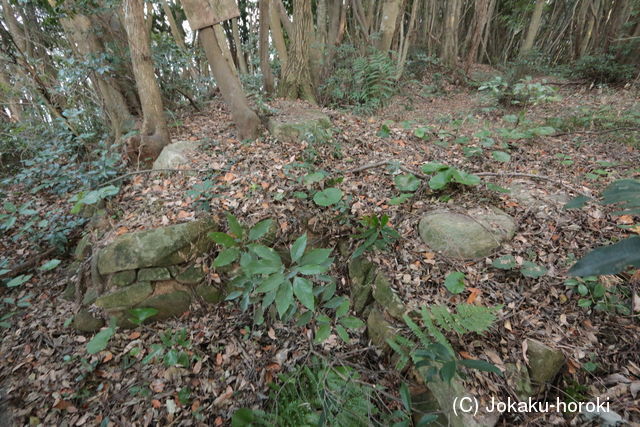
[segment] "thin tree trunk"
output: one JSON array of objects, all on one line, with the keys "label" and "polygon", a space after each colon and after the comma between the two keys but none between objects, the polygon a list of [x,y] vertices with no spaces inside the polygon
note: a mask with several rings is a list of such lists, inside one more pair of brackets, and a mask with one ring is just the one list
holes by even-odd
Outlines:
[{"label": "thin tree trunk", "polygon": [[447,0],[444,18],[443,33],[442,52],[441,56],[444,64],[450,67],[455,67],[457,63],[458,45],[458,29],[462,4],[461,0]]},{"label": "thin tree trunk", "polygon": [[288,56],[285,41],[283,34],[282,27],[277,9],[277,7],[274,3],[269,9],[269,13],[271,34],[273,41],[279,56],[281,67],[284,68],[288,60]]},{"label": "thin tree trunk", "polygon": [[468,73],[471,65],[475,62],[478,55],[478,51],[482,38],[482,32],[487,22],[488,14],[489,0],[477,0],[474,5],[474,17],[472,29],[470,32],[471,36],[469,48],[466,57],[464,70],[466,74]]},{"label": "thin tree trunk", "polygon": [[239,135],[240,139],[253,139],[257,137],[259,132],[260,121],[257,115],[251,110],[238,78],[231,69],[222,52],[213,27],[207,27],[200,30],[200,38],[217,84],[220,88],[223,96],[229,107]]},{"label": "thin tree trunk", "polygon": [[413,36],[415,29],[415,23],[419,5],[421,0],[413,0],[409,22],[406,36],[402,44],[402,49],[399,53],[399,58],[397,68],[396,80],[400,79],[403,73],[407,55],[411,40]]},{"label": "thin tree trunk", "polygon": [[389,51],[396,31],[398,17],[401,11],[402,0],[384,0],[382,7],[382,14],[380,24],[380,30],[381,36],[378,45],[378,49],[384,52]]},{"label": "thin tree trunk", "polygon": [[269,0],[259,0],[259,49],[260,63],[263,79],[264,88],[267,94],[271,96],[275,89],[275,85],[274,78],[269,59]]},{"label": "thin tree trunk", "polygon": [[536,0],[535,6],[530,22],[525,39],[520,50],[520,56],[526,55],[529,51],[533,48],[538,31],[540,27],[543,12],[546,0]]},{"label": "thin tree trunk", "polygon": [[181,49],[185,51],[187,50],[184,38],[184,33],[181,31],[176,22],[172,11],[169,5],[166,0],[161,0],[161,5],[164,12],[168,19],[171,33],[176,43]]},{"label": "thin tree trunk", "polygon": [[248,74],[247,66],[244,54],[242,48],[242,46],[240,38],[238,25],[237,18],[234,18],[231,20],[232,24],[232,32],[236,53],[239,69],[240,67],[240,73],[244,75]]},{"label": "thin tree trunk", "polygon": [[168,130],[164,113],[162,97],[155,75],[154,65],[152,61],[150,45],[150,35],[145,25],[144,8],[144,0],[124,0],[124,6],[125,27],[128,35],[132,63],[137,87],[143,113],[143,125],[135,143],[135,147],[128,147],[135,149],[138,160],[148,164],[157,158],[161,151],[170,141]]},{"label": "thin tree trunk", "polygon": [[[293,33],[293,26],[282,1],[283,0],[274,0],[274,6],[277,11],[281,21],[282,25],[290,38]],[[295,5],[294,8],[295,10]]]}]

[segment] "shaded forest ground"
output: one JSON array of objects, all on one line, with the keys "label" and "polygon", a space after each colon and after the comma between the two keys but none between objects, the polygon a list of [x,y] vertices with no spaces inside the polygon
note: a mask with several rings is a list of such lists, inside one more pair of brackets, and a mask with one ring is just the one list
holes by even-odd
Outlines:
[{"label": "shaded forest ground", "polygon": [[[624,314],[578,307],[578,298],[563,285],[567,268],[588,250],[629,233],[618,226],[633,224],[633,218],[617,217],[601,206],[591,205],[582,210],[562,210],[561,194],[596,193],[614,179],[640,176],[640,148],[638,144],[640,109],[637,91],[626,89],[588,89],[570,84],[557,86],[562,100],[519,109],[499,107],[483,93],[438,82],[407,87],[377,116],[369,118],[328,110],[334,129],[316,134],[305,143],[284,143],[266,137],[251,144],[236,140],[226,108],[216,99],[202,112],[184,115],[172,130],[172,140],[204,140],[203,149],[193,157],[189,168],[201,171],[134,175],[108,204],[107,239],[126,232],[187,221],[209,214],[223,223],[226,210],[250,225],[269,216],[278,221],[280,242],[289,243],[305,231],[338,254],[332,275],[338,279],[340,293],[347,293],[346,255],[340,255],[339,242],[353,250],[354,220],[370,214],[386,214],[402,238],[388,250],[367,255],[393,280],[393,287],[408,307],[462,302],[471,298],[481,305],[504,304],[498,322],[486,336],[450,337],[456,350],[499,366],[522,359],[522,342],[530,336],[561,349],[569,362],[548,396],[610,396],[614,410],[627,419],[640,420],[640,396],[633,396],[620,378],[640,378],[638,313]],[[237,407],[263,407],[276,374],[308,361],[310,356],[325,357],[330,363],[356,366],[366,383],[381,385],[395,395],[401,382],[410,381],[393,372],[391,363],[370,345],[363,330],[346,345],[334,336],[315,348],[309,345],[311,331],[276,322],[266,327],[253,328],[251,313],[242,313],[233,301],[214,307],[198,306],[180,318],[148,327],[118,332],[105,352],[90,357],[84,347],[90,338],[66,326],[76,307],[61,297],[69,278],[61,268],[34,276],[27,284],[3,296],[17,298],[29,295],[30,306],[12,319],[13,327],[2,332],[0,380],[19,423],[40,422],[46,425],[91,425],[109,421],[124,425],[135,419],[143,423],[227,423]],[[418,236],[417,223],[424,212],[444,206],[459,210],[488,204],[499,207],[517,219],[518,230],[515,238],[492,257],[474,262],[455,261],[431,252]],[[394,161],[417,173],[424,162],[440,162],[471,172],[539,174],[548,179],[526,180],[525,186],[550,202],[529,207],[509,195],[483,185],[471,188],[453,187],[434,193],[424,184],[410,200],[396,207],[388,202],[400,193],[393,186]],[[190,340],[185,350],[201,358],[188,369],[141,362],[164,331],[176,332],[184,328]],[[344,204],[325,210],[293,194],[310,190],[300,179],[309,172],[321,170],[344,179],[339,185],[345,195]],[[508,254],[546,266],[547,275],[534,279],[490,267],[492,258]],[[466,382],[476,396],[505,398],[515,392],[503,378],[473,373]],[[500,420],[503,425],[560,422],[561,414],[527,414],[525,419],[511,413]],[[33,254],[6,235],[0,239],[0,248],[15,265]],[[467,289],[462,294],[452,295],[441,285],[450,271],[465,272]],[[612,295],[624,286],[627,301],[639,284],[614,275],[600,278]],[[522,177],[486,176],[484,180],[507,188]],[[544,128],[538,136],[517,137],[513,132]],[[492,151],[508,152],[510,161],[497,161]],[[226,277],[211,271],[208,280],[221,283]],[[41,200],[38,210],[61,201]],[[382,396],[383,404],[393,408],[398,402]],[[392,165],[355,169],[389,160]],[[137,346],[142,350],[134,357],[128,352]],[[188,387],[188,397],[179,393]]]}]

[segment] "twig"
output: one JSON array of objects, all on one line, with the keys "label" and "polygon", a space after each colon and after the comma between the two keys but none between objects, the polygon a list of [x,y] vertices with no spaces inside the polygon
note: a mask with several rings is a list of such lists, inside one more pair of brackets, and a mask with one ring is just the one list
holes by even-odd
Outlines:
[{"label": "twig", "polygon": [[218,170],[213,168],[203,169],[188,169],[166,168],[160,169],[147,169],[134,171],[124,174],[100,184],[99,186],[102,187],[108,185],[126,178],[131,176],[148,173],[159,172],[192,172],[203,173]]}]

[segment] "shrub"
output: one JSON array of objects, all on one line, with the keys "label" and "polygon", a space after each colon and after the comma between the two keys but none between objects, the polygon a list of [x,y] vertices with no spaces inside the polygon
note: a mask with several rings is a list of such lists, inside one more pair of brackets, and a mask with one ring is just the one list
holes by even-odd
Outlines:
[{"label": "shrub", "polygon": [[525,106],[526,105],[535,105],[544,102],[555,101],[560,99],[553,88],[545,85],[545,81],[541,82],[534,82],[529,76],[515,83],[512,83],[502,77],[498,76],[490,81],[482,83],[478,89],[480,91],[487,91],[501,104],[506,106],[515,105]]},{"label": "shrub", "polygon": [[616,84],[623,83],[633,78],[635,68],[633,65],[623,64],[617,61],[614,55],[608,54],[601,54],[593,56],[584,56],[577,61],[570,72],[571,76],[589,81],[590,83],[601,84]]}]

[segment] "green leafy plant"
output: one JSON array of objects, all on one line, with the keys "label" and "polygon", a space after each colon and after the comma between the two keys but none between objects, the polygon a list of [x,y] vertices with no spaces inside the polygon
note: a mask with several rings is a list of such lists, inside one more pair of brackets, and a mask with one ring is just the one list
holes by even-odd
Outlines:
[{"label": "green leafy plant", "polygon": [[498,306],[490,308],[461,303],[457,308],[457,313],[451,313],[446,306],[421,307],[420,314],[425,329],[418,326],[410,316],[406,314],[402,317],[418,342],[399,336],[395,336],[387,341],[394,351],[399,355],[398,368],[402,369],[411,360],[417,368],[425,368],[423,372],[428,382],[438,378],[445,382],[450,382],[456,375],[465,377],[458,367],[463,367],[501,374],[500,370],[490,363],[480,360],[457,360],[454,350],[442,331],[454,331],[460,334],[472,332],[483,333],[492,325],[496,318],[495,313],[502,307]]},{"label": "green leafy plant", "polygon": [[462,273],[457,271],[451,273],[446,276],[444,284],[445,288],[450,292],[454,294],[458,294],[463,292],[465,288],[464,279],[465,281],[465,275]]},{"label": "green leafy plant", "polygon": [[343,195],[342,191],[339,188],[327,188],[321,191],[316,192],[313,197],[314,203],[322,207],[326,207],[337,204],[341,199]]},{"label": "green leafy plant", "polygon": [[544,276],[548,271],[548,269],[531,261],[523,261],[519,266],[514,256],[510,255],[504,255],[493,260],[492,265],[494,267],[503,270],[518,270],[523,276],[531,278],[538,278]]},{"label": "green leafy plant", "polygon": [[394,176],[394,181],[395,187],[402,193],[398,196],[390,199],[389,204],[392,205],[399,205],[405,202],[411,198],[418,189],[420,185],[420,181],[415,175],[408,173],[410,174],[403,174]]},{"label": "green leafy plant", "polygon": [[601,84],[614,84],[621,83],[633,79],[635,67],[631,64],[625,64],[617,61],[615,55],[611,54],[602,54],[598,55],[584,55],[570,68],[570,76],[586,80],[590,83]]},{"label": "green leafy plant", "polygon": [[588,276],[580,278],[573,278],[567,279],[564,283],[566,287],[574,291],[581,297],[578,301],[579,306],[585,308],[594,308],[600,311],[617,312],[624,315],[629,315],[631,312],[629,308],[623,301],[629,295],[622,288],[616,287],[607,288],[599,281],[597,276]]},{"label": "green leafy plant", "polygon": [[197,358],[197,356],[190,356],[189,351],[191,350],[192,344],[188,338],[188,334],[185,327],[177,331],[166,331],[160,335],[160,339],[161,343],[157,344],[152,344],[148,353],[142,360],[142,364],[148,364],[155,360],[162,360],[165,367],[179,366],[187,368],[189,367],[193,358]]},{"label": "green leafy plant", "polygon": [[116,195],[119,191],[119,187],[109,185],[98,189],[86,192],[82,191],[72,197],[69,201],[75,204],[71,210],[71,214],[79,214],[85,205],[94,205],[107,198]]},{"label": "green leafy plant", "polygon": [[383,250],[397,239],[401,237],[398,232],[389,226],[389,217],[386,215],[378,216],[374,214],[363,217],[360,222],[362,226],[361,232],[353,236],[357,239],[364,239],[364,242],[360,244],[352,254],[352,258],[356,258],[364,254],[367,250],[376,249]]},{"label": "green leafy plant", "polygon": [[135,308],[128,310],[129,316],[129,321],[134,324],[139,326],[146,320],[158,314],[159,310],[152,308],[146,307],[148,308]]},{"label": "green leafy plant", "polygon": [[456,168],[439,163],[428,163],[420,167],[425,174],[434,174],[429,181],[429,187],[434,190],[439,190],[445,188],[450,183],[458,183],[463,185],[472,186],[478,185],[481,181],[478,176],[465,172]]},{"label": "green leafy plant", "polygon": [[514,83],[499,76],[491,80],[483,83],[478,88],[479,91],[486,91],[497,100],[500,104],[508,106],[511,105],[518,105],[522,106],[531,105],[535,105],[544,102],[556,101],[560,99],[553,88],[545,85],[545,80],[541,83],[535,82],[528,76]]},{"label": "green leafy plant", "polygon": [[100,352],[106,349],[109,341],[114,336],[117,329],[116,322],[117,322],[115,317],[111,317],[109,321],[109,325],[96,334],[86,345],[86,349],[89,354],[95,354]]}]

